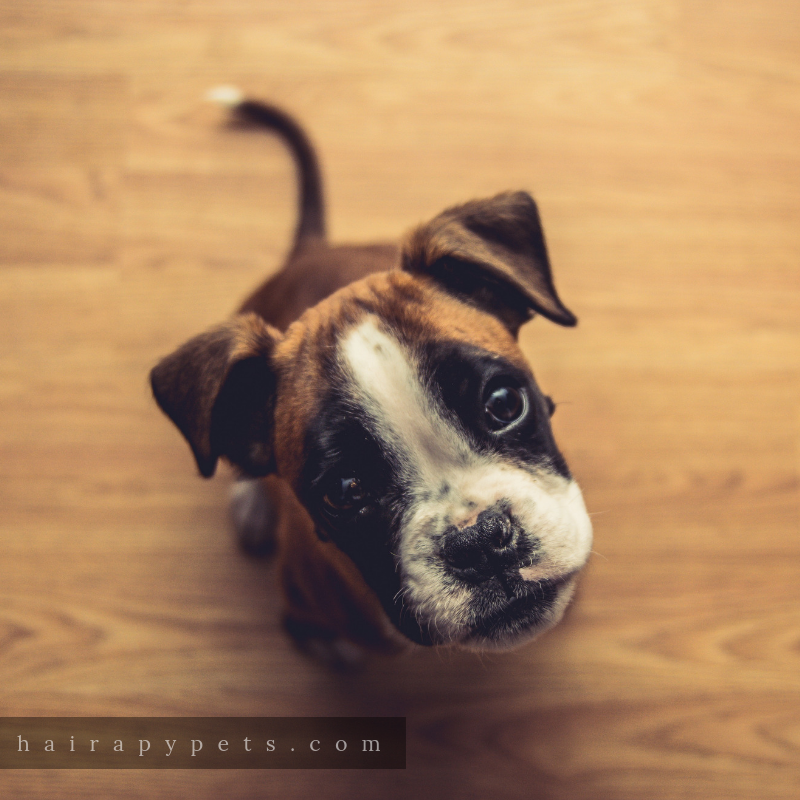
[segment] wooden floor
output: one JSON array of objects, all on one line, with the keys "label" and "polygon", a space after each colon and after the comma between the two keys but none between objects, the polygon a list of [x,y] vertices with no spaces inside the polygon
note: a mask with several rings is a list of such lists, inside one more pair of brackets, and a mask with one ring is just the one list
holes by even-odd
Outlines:
[{"label": "wooden floor", "polygon": [[[406,1],[144,0],[1,0],[0,25],[0,710],[4,715],[406,715],[409,767],[403,772],[7,772],[0,774],[0,796],[20,798],[496,798],[616,800],[797,798],[800,787],[800,414],[800,6],[793,0]],[[150,399],[145,375],[158,357],[230,312],[253,284],[280,264],[293,222],[292,164],[277,141],[228,126],[201,96],[222,81],[283,105],[305,122],[323,156],[333,240],[391,239],[450,204],[511,188],[528,188],[540,202],[560,294],[581,319],[574,332],[536,320],[521,335],[540,383],[559,403],[555,430],[595,516],[596,551],[567,620],[539,642],[511,654],[487,656],[420,650],[401,660],[377,660],[361,676],[334,676],[296,652],[280,632],[274,572],[237,551],[225,515],[230,472],[206,483],[197,477],[187,447]]]}]

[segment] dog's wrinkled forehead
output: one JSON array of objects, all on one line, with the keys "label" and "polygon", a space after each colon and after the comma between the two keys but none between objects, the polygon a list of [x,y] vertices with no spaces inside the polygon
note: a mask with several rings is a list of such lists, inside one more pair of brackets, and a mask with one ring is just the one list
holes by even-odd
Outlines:
[{"label": "dog's wrinkled forehead", "polygon": [[304,458],[304,436],[329,400],[330,394],[345,395],[380,429],[381,438],[404,449],[419,446],[423,452],[444,444],[430,439],[430,431],[419,427],[432,418],[431,398],[422,365],[427,353],[440,344],[457,340],[461,346],[492,354],[524,369],[524,359],[512,335],[496,318],[449,296],[432,281],[398,271],[377,274],[337,292],[304,315],[289,328],[275,355],[281,377],[276,412],[276,457],[283,473],[293,482],[299,478]]}]

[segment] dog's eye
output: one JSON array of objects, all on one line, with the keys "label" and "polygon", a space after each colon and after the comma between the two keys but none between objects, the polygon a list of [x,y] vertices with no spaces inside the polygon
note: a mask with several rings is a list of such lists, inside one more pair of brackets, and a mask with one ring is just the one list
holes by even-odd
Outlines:
[{"label": "dog's eye", "polygon": [[484,403],[487,422],[491,429],[496,430],[508,426],[522,416],[526,407],[525,399],[521,391],[513,386],[502,385],[492,389],[487,393]]},{"label": "dog's eye", "polygon": [[362,485],[357,478],[350,477],[337,479],[333,482],[322,500],[329,510],[339,513],[355,511],[366,503],[368,496]]}]

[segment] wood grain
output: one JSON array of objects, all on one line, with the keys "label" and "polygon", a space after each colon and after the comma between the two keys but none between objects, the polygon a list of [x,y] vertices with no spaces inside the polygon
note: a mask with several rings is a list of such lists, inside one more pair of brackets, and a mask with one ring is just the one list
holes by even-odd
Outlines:
[{"label": "wood grain", "polygon": [[[798,356],[800,225],[800,8],[787,0],[623,0],[375,2],[137,1],[0,2],[0,712],[7,715],[405,715],[408,719],[408,769],[401,774],[287,772],[243,773],[4,772],[0,791],[6,797],[419,797],[580,799],[795,798],[800,780],[800,426]],[[278,142],[231,126],[200,100],[210,86],[229,81],[289,109],[305,123],[322,156],[334,240],[390,239],[451,203],[512,188],[529,188],[540,203],[560,293],[582,322],[573,332],[536,320],[521,335],[539,381],[559,403],[555,432],[585,492],[596,530],[595,554],[567,620],[539,642],[514,653],[486,656],[422,650],[400,660],[377,660],[360,676],[331,675],[296,652],[279,630],[276,578],[269,564],[245,559],[235,548],[225,512],[228,472],[207,483],[196,477],[187,448],[150,400],[145,375],[157,358],[226,314],[283,257],[294,222],[292,165]]]}]

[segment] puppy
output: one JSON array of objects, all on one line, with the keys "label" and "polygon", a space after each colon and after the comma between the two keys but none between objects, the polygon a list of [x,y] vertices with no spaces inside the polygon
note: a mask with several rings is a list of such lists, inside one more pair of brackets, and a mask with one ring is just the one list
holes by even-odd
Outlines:
[{"label": "puppy", "polygon": [[363,650],[396,651],[411,643],[483,649],[508,648],[528,640],[560,621],[591,548],[592,530],[580,491],[554,441],[549,420],[555,405],[538,387],[517,343],[519,327],[537,313],[564,327],[577,322],[556,294],[536,203],[526,192],[511,192],[449,208],[408,235],[400,248],[393,245],[331,246],[326,241],[320,172],[314,151],[300,127],[282,111],[223,90],[216,94],[240,120],[272,130],[283,138],[298,163],[300,211],[292,250],[282,270],[257,289],[232,318],[186,343],[151,370],[155,400],[188,441],[202,476],[211,477],[220,456],[236,467],[243,479],[234,487],[233,518],[248,550],[276,549],[285,601],[285,626],[304,648],[336,664],[350,661]]}]

